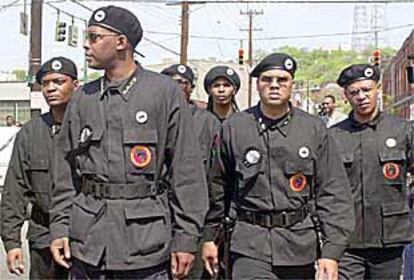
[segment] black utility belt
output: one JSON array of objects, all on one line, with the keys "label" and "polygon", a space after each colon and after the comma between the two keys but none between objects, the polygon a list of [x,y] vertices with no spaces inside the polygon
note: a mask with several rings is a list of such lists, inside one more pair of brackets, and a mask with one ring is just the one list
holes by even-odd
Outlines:
[{"label": "black utility belt", "polygon": [[31,219],[34,223],[47,227],[49,227],[49,215],[48,213],[41,210],[41,208],[35,205],[33,205],[31,212]]},{"label": "black utility belt", "polygon": [[296,210],[291,211],[273,212],[266,212],[248,211],[240,209],[238,211],[238,220],[252,224],[257,225],[268,228],[272,228],[277,227],[287,228],[295,224],[304,220],[310,212],[310,208],[306,205]]},{"label": "black utility belt", "polygon": [[81,192],[87,195],[93,196],[94,198],[101,199],[138,199],[142,198],[153,197],[163,193],[164,190],[161,187],[157,192],[152,188],[152,184],[148,183],[143,183],[139,184],[133,183],[112,183],[100,182],[93,179],[86,178],[82,179]]}]

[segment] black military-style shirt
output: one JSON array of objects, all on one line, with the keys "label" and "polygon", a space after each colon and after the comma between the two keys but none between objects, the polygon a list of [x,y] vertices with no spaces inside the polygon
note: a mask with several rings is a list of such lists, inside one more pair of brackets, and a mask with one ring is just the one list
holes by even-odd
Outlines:
[{"label": "black military-style shirt", "polygon": [[[51,231],[54,238],[69,236],[71,240],[72,255],[88,264],[97,265],[104,259],[102,269],[139,269],[156,265],[169,260],[171,251],[186,252],[195,252],[197,243],[204,220],[208,201],[206,179],[198,142],[194,132],[194,125],[188,106],[178,85],[168,77],[146,70],[139,66],[136,72],[125,81],[110,83],[101,78],[82,87],[68,106],[59,140],[56,185],[51,210]],[[112,184],[136,184],[139,189],[149,184],[153,193],[159,193],[162,188],[168,188],[159,195],[137,199],[111,199],[99,198],[82,192],[84,178],[92,178],[96,181]],[[81,177],[79,186],[73,181],[73,177]]]},{"label": "black military-style shirt", "polygon": [[353,198],[355,202],[356,227],[350,241],[349,248],[379,248],[399,246],[410,241],[410,217],[407,193],[406,178],[407,171],[412,170],[412,146],[413,142],[411,125],[406,121],[380,113],[370,122],[362,124],[355,120],[351,111],[349,118],[331,128],[332,136],[338,144],[338,150],[348,175],[352,190]]},{"label": "black military-style shirt", "polygon": [[199,108],[196,104],[190,101],[189,105],[192,116],[193,116],[195,129],[195,134],[198,138],[200,145],[202,155],[206,173],[207,175],[211,165],[212,157],[211,159],[212,154],[213,144],[215,135],[219,132],[220,127],[221,123],[212,113],[207,110]]},{"label": "black military-style shirt", "polygon": [[23,223],[30,213],[27,213],[29,202],[32,206],[31,211],[31,217],[29,221],[28,239],[31,247],[39,249],[49,247],[51,240],[49,232],[49,223],[48,212],[53,180],[53,144],[59,125],[54,124],[51,113],[46,113],[26,123],[17,134],[14,145],[12,155],[6,177],[4,190],[2,196],[0,211],[1,215],[1,235],[6,251],[21,247],[21,230]]},{"label": "black military-style shirt", "polygon": [[[264,123],[259,104],[243,112],[232,115],[223,125],[219,147],[220,159],[223,171],[220,175],[224,182],[224,190],[220,191],[219,186],[212,185],[216,197],[215,214],[208,217],[208,226],[215,226],[211,221],[217,221],[223,213],[218,211],[224,193],[231,196],[236,212],[245,211],[271,213],[295,211],[313,202],[315,206],[315,212],[319,219],[325,240],[322,250],[322,258],[339,259],[343,252],[354,226],[354,216],[349,183],[332,139],[322,121],[296,108],[292,108],[288,114],[273,125],[268,126]],[[232,236],[231,248],[233,252],[251,257],[277,265],[302,265],[311,263],[316,260],[318,244],[315,226],[309,213],[304,219],[288,227],[278,227],[268,228],[237,220]]]}]

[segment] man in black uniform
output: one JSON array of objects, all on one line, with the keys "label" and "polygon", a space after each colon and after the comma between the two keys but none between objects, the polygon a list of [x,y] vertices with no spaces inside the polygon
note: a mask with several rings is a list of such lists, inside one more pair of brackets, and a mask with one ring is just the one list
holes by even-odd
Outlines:
[{"label": "man in black uniform", "polygon": [[339,274],[341,279],[398,279],[401,271],[403,244],[410,242],[410,218],[406,184],[406,175],[412,166],[412,133],[410,124],[406,121],[389,116],[379,111],[377,99],[380,88],[380,70],[375,66],[367,64],[350,65],[342,71],[337,81],[340,86],[344,88],[345,95],[353,110],[347,119],[332,128],[332,135],[337,142],[342,161],[347,171],[355,203],[356,227],[350,240],[350,244],[340,262]]},{"label": "man in black uniform", "polygon": [[[207,175],[211,165],[211,159],[214,137],[218,132],[221,123],[218,120],[213,114],[206,110],[198,108],[196,104],[190,99],[194,86],[194,74],[192,70],[189,66],[181,64],[174,64],[163,70],[161,73],[169,76],[179,84],[183,92],[189,106],[194,120],[195,128],[195,134],[199,141],[205,169]],[[201,256],[201,247],[199,247],[196,255],[196,259],[193,268],[188,275],[188,279],[201,279],[203,272],[203,262]],[[200,246],[204,243],[201,239]],[[205,246],[211,245],[209,242]]]},{"label": "man in black uniform", "polygon": [[144,33],[137,18],[127,10],[113,5],[95,10],[88,23],[87,36],[84,46],[89,67],[105,70],[105,76],[82,87],[71,102],[65,116],[59,141],[56,183],[51,209],[52,252],[56,261],[67,268],[71,257],[71,278],[76,279],[171,279],[170,270],[178,278],[185,277],[192,265],[208,204],[206,178],[190,112],[178,84],[169,78],[146,70],[134,61],[134,50]]},{"label": "man in black uniform", "polygon": [[76,65],[70,60],[63,57],[55,57],[42,65],[36,76],[36,80],[42,87],[42,91],[51,111],[33,119],[23,126],[17,135],[5,182],[5,187],[2,197],[0,210],[1,216],[1,235],[7,254],[7,265],[10,272],[19,275],[24,273],[23,252],[21,246],[21,231],[24,221],[28,215],[28,203],[32,205],[29,223],[28,237],[30,252],[30,279],[67,279],[67,270],[54,263],[50,250],[51,237],[49,231],[49,217],[48,212],[53,180],[54,167],[53,162],[54,155],[53,150],[53,144],[57,137],[67,104],[78,83]]},{"label": "man in black uniform", "polygon": [[[289,101],[294,83],[296,63],[291,56],[281,53],[275,53],[265,57],[250,74],[257,79],[257,87],[260,97],[260,103],[244,112],[236,113],[223,124],[219,148],[221,161],[223,168],[222,175],[225,181],[224,189],[230,196],[231,205],[229,216],[237,219],[232,236],[231,250],[235,255],[233,270],[233,279],[314,279],[315,275],[314,262],[319,259],[319,279],[337,279],[337,263],[347,245],[347,241],[354,227],[354,216],[350,189],[346,174],[332,140],[323,122],[319,119],[291,106]],[[313,220],[318,220],[322,239],[321,255],[318,255],[318,237]]]}]

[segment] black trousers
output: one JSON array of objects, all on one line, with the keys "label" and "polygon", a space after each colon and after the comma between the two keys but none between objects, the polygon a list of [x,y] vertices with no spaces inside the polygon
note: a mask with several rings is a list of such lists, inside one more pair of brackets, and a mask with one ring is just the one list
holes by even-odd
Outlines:
[{"label": "black trousers", "polygon": [[79,279],[89,280],[124,279],[157,280],[173,280],[171,273],[170,263],[167,263],[149,268],[136,270],[102,270],[98,267],[93,266],[85,263],[75,258],[72,258],[72,265],[70,271],[70,279],[78,280]]},{"label": "black trousers", "polygon": [[45,279],[68,279],[68,271],[64,268],[54,262],[53,258],[50,251],[50,248],[38,249],[30,248],[30,270],[29,275],[30,279],[34,280]]},{"label": "black trousers", "polygon": [[350,249],[346,250],[339,263],[339,279],[344,280],[382,279],[399,279],[402,269],[402,259],[403,247],[395,247],[397,248],[377,249]]},{"label": "black trousers", "polygon": [[256,279],[265,280],[293,279],[297,280],[302,279],[315,279],[315,268],[313,263],[307,265],[299,266],[274,266],[270,263],[265,262],[250,258],[245,256],[237,255],[234,261],[233,268],[233,279],[242,280],[251,280]]}]

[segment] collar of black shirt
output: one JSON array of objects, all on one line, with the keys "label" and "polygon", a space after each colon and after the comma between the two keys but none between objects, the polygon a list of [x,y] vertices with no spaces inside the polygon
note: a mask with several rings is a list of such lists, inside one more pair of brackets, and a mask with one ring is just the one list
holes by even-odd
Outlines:
[{"label": "collar of black shirt", "polygon": [[257,121],[260,125],[260,129],[263,131],[270,129],[271,130],[277,129],[278,130],[285,136],[288,134],[292,118],[293,118],[295,109],[289,102],[289,107],[290,109],[286,114],[281,117],[276,119],[272,119],[265,116],[260,109],[260,103],[256,106],[255,115]]},{"label": "collar of black shirt", "polygon": [[355,128],[359,128],[370,127],[375,130],[377,126],[381,120],[383,115],[383,113],[379,111],[378,112],[374,118],[370,121],[365,123],[361,123],[356,120],[354,116],[354,111],[351,111],[349,114],[349,118],[351,122],[351,126]]},{"label": "collar of black shirt", "polygon": [[128,99],[128,95],[131,90],[137,82],[140,74],[143,70],[143,68],[139,65],[137,65],[137,69],[127,78],[123,80],[117,81],[111,81],[105,76],[101,78],[100,93],[100,98],[101,98],[110,91],[111,91],[112,94],[120,94],[122,98],[126,100]]}]

